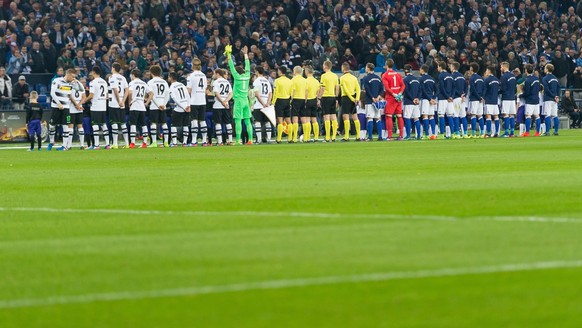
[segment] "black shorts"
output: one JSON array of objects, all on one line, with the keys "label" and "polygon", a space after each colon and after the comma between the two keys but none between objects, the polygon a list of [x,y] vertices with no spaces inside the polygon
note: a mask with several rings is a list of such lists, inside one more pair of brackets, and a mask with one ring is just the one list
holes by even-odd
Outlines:
[{"label": "black shorts", "polygon": [[52,108],[51,107],[52,111],[51,117],[49,121],[49,124],[54,126],[67,124],[67,120],[66,118],[68,115],[69,110],[67,108],[61,109],[63,110],[56,108]]},{"label": "black shorts", "polygon": [[322,111],[324,115],[328,115],[337,114],[336,103],[337,98],[335,97],[322,97],[321,100],[321,105]]},{"label": "black shorts", "polygon": [[92,125],[101,125],[106,123],[106,112],[104,111],[91,111],[91,121]]},{"label": "black shorts", "polygon": [[173,128],[174,127],[179,127],[190,126],[190,120],[189,113],[185,112],[181,112],[173,111],[171,120]]},{"label": "black shorts", "polygon": [[190,108],[190,116],[191,120],[205,121],[203,120],[205,120],[206,106],[207,105],[191,105]]},{"label": "black shorts", "polygon": [[291,116],[294,117],[300,116],[300,114],[304,112],[305,104],[305,100],[303,99],[293,99],[291,103]]},{"label": "black shorts", "polygon": [[83,124],[83,114],[82,112],[80,113],[76,113],[67,115],[66,120],[67,121],[66,123],[70,125],[79,125]]},{"label": "black shorts", "polygon": [[349,115],[356,114],[356,105],[354,102],[350,100],[350,98],[346,96],[342,96],[341,99],[341,111],[342,115]]},{"label": "black shorts", "polygon": [[277,99],[275,103],[275,108],[276,116],[279,117],[287,118],[291,117],[290,114],[290,103],[289,99]]},{"label": "black shorts", "polygon": [[265,114],[261,112],[261,108],[255,108],[257,109],[253,109],[253,117],[256,123],[257,122],[269,122],[269,120]]},{"label": "black shorts", "polygon": [[116,124],[125,124],[126,122],[126,110],[124,109],[109,107],[109,114],[110,122]]},{"label": "black shorts", "polygon": [[145,116],[146,112],[144,111],[138,111],[134,110],[129,112],[129,119],[130,125],[133,125],[141,127],[145,126]]},{"label": "black shorts", "polygon": [[216,124],[231,124],[232,122],[232,116],[230,112],[230,110],[222,109],[213,109],[213,123]]},{"label": "black shorts", "polygon": [[151,124],[162,124],[166,123],[166,116],[165,111],[164,111],[157,109],[150,109],[149,116],[150,125]]},{"label": "black shorts", "polygon": [[312,100],[307,100],[307,101],[304,107],[304,110],[301,114],[300,112],[301,117],[317,117],[317,100],[315,99],[310,99]]}]

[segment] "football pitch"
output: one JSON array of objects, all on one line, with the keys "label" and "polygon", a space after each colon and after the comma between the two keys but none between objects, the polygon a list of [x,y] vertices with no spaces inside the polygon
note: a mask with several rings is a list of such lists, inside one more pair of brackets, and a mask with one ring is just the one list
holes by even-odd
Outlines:
[{"label": "football pitch", "polygon": [[0,150],[0,327],[579,327],[582,323],[582,132],[569,130],[556,137],[474,140],[271,145],[193,148],[31,152],[22,149]]}]

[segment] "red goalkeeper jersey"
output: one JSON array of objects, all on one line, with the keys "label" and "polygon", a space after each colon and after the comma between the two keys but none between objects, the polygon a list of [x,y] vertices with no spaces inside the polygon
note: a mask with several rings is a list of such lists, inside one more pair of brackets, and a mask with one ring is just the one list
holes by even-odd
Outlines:
[{"label": "red goalkeeper jersey", "polygon": [[395,101],[394,95],[398,94],[403,92],[405,88],[405,84],[401,75],[393,70],[388,69],[382,76],[382,82],[386,91],[385,96],[386,101]]}]

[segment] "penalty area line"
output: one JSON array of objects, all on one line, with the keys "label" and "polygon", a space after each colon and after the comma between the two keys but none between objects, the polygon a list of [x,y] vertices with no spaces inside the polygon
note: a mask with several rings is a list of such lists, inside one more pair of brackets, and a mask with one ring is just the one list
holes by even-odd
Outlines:
[{"label": "penalty area line", "polygon": [[27,207],[0,207],[0,212],[28,212],[51,213],[109,214],[132,215],[141,215],[150,216],[154,215],[167,216],[175,216],[177,215],[197,217],[220,216],[255,217],[283,217],[306,218],[341,219],[351,218],[374,219],[399,220],[442,221],[472,222],[477,221],[512,222],[562,223],[582,223],[582,219],[557,217],[519,216],[489,216],[467,217],[428,215],[404,214],[377,214],[355,213],[332,213],[310,212],[284,212],[262,211],[177,211],[155,210],[113,209],[98,208],[94,209],[57,208],[41,207],[37,208]]},{"label": "penalty area line", "polygon": [[429,270],[384,272],[342,276],[331,276],[247,282],[223,285],[212,285],[167,289],[136,291],[125,291],[76,295],[58,295],[41,298],[18,299],[8,300],[0,300],[0,309],[24,308],[99,302],[124,301],[178,297],[187,297],[203,295],[264,290],[271,290],[342,284],[349,284],[414,279],[448,277],[467,275],[477,275],[558,269],[577,268],[582,267],[582,259],[573,261],[556,261],[497,265],[474,267],[433,269]]}]

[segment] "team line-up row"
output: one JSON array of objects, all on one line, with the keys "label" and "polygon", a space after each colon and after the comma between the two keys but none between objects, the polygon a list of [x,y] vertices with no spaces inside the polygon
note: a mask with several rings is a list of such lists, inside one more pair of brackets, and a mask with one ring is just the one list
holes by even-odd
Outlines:
[{"label": "team line-up row", "polygon": [[[256,144],[263,141],[262,130],[265,129],[267,142],[271,141],[272,124],[276,126],[276,142],[281,143],[284,132],[289,142],[320,140],[318,117],[322,114],[325,127],[325,141],[334,141],[339,129],[337,117],[338,104],[343,121],[343,141],[349,141],[352,119],[357,135],[356,140],[371,140],[375,126],[379,140],[392,140],[394,120],[398,126],[398,140],[450,138],[483,138],[501,136],[499,116],[504,119],[504,137],[514,137],[516,115],[521,114],[520,136],[529,136],[532,119],[536,121],[536,136],[543,134],[548,135],[552,122],[557,136],[559,122],[557,112],[559,85],[551,64],[545,66],[545,77],[540,81],[533,73],[533,66],[526,65],[527,79],[519,86],[507,63],[501,63],[501,80],[494,77],[495,67],[488,67],[483,78],[478,73],[479,65],[471,63],[468,79],[458,71],[460,64],[439,62],[438,82],[428,75],[428,66],[421,67],[418,79],[412,74],[410,66],[404,67],[405,77],[394,71],[392,61],[387,59],[385,72],[380,78],[374,73],[374,64],[366,65],[366,75],[359,81],[349,70],[349,65],[342,65],[343,75],[339,77],[331,71],[331,62],[325,62],[321,80],[314,79],[312,66],[294,67],[292,78],[288,78],[285,66],[278,69],[278,77],[272,86],[261,67],[257,67],[252,78],[248,58],[245,51],[245,67],[235,66],[230,56],[228,62],[235,87],[227,80],[228,71],[216,68],[211,83],[200,69],[200,60],[193,60],[194,72],[187,77],[187,85],[182,84],[175,73],[169,74],[167,82],[161,78],[161,70],[157,65],[150,68],[153,78],[146,83],[141,78],[140,70],[132,70],[130,84],[120,73],[120,64],[114,63],[112,73],[106,81],[100,77],[101,73],[97,66],[91,71],[88,96],[83,85],[75,79],[75,70],[69,70],[64,77],[55,79],[51,86],[51,106],[53,110],[49,125],[49,151],[53,146],[57,127],[62,126],[63,144],[59,150],[71,149],[75,127],[84,146],[83,105],[89,102],[94,145],[91,149],[100,148],[100,137],[104,138],[106,148],[118,148],[119,133],[123,136],[127,148],[135,148],[138,126],[144,138],[141,147],[157,147],[158,128],[162,135],[164,147],[178,145],[178,131],[181,131],[181,145],[197,145],[200,134],[203,146],[209,144],[206,107],[212,99],[213,125],[218,146],[223,144],[223,132],[227,144],[232,144],[234,119],[237,145],[242,143],[242,129],[244,121],[249,145],[256,135]],[[40,150],[40,120],[43,112],[32,94],[27,119],[32,150],[37,135]],[[171,124],[167,124],[166,113],[170,100],[173,104],[171,112]],[[126,124],[126,103],[129,102],[129,124]],[[298,138],[299,132],[299,120],[301,120],[302,138]],[[543,123],[540,119],[540,114],[546,118]],[[110,133],[114,142],[110,147]],[[106,121],[108,117],[111,131]],[[149,122],[146,126],[146,114]]]}]

